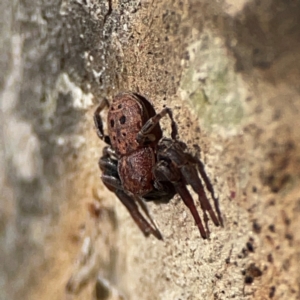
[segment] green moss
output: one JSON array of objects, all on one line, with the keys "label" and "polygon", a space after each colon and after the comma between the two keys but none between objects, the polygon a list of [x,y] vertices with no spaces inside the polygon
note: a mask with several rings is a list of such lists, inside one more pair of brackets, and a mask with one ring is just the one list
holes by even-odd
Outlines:
[{"label": "green moss", "polygon": [[199,89],[200,90],[197,90],[191,94],[189,99],[195,110],[198,114],[200,116],[207,114],[208,107],[209,104],[208,99],[203,90]]}]

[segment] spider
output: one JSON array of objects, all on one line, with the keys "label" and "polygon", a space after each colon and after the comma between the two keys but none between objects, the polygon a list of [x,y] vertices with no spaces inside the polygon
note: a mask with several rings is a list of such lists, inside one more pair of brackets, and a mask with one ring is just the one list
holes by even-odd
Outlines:
[{"label": "spider", "polygon": [[[101,178],[105,186],[116,195],[126,208],[137,225],[146,237],[151,234],[159,240],[163,239],[162,235],[149,213],[144,201],[151,201],[167,203],[178,193],[186,205],[190,210],[193,217],[203,239],[208,238],[209,232],[207,224],[208,220],[207,211],[216,227],[220,225],[220,215],[215,201],[215,205],[217,212],[218,218],[208,200],[201,180],[199,176],[198,171],[205,184],[207,189],[215,200],[213,189],[201,161],[187,152],[187,146],[182,142],[178,140],[177,126],[173,118],[171,109],[165,107],[158,115],[148,100],[142,96],[132,92],[123,92],[114,97],[111,106],[105,98],[97,108],[94,114],[94,121],[98,137],[108,145],[103,150],[103,154],[99,161],[99,166],[102,172]],[[159,121],[167,114],[171,121],[171,138],[163,138]],[[187,188],[189,184],[198,195],[204,217],[205,229],[191,195]],[[99,113],[108,105],[108,115],[107,119],[108,135],[104,134],[103,123]],[[139,209],[139,205],[149,220],[149,222],[144,216]]]}]

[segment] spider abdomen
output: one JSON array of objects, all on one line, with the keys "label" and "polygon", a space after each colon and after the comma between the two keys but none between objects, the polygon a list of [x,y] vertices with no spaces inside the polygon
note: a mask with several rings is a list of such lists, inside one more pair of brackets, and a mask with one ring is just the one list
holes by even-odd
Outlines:
[{"label": "spider abdomen", "polygon": [[153,149],[150,147],[145,147],[139,149],[132,153],[128,156],[124,156],[120,159],[118,167],[118,172],[124,189],[136,195],[142,196],[153,190],[153,178],[152,169],[155,164],[155,157]]}]

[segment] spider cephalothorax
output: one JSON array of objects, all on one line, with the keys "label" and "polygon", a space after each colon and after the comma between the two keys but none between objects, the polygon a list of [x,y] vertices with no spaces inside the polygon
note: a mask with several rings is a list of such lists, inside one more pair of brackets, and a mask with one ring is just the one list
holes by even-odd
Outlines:
[{"label": "spider cephalothorax", "polygon": [[[202,238],[207,238],[209,234],[207,224],[207,210],[215,226],[219,226],[219,219],[215,214],[207,198],[199,173],[209,191],[214,199],[212,187],[200,160],[186,152],[186,145],[178,139],[177,127],[170,109],[165,107],[160,113],[156,114],[152,105],[143,97],[134,93],[120,93],[115,97],[110,106],[107,100],[103,100],[96,110],[94,116],[95,124],[99,138],[105,141],[110,146],[104,147],[103,154],[99,161],[99,166],[103,173],[101,178],[106,187],[113,192],[125,206],[145,236],[152,234],[158,239],[162,239],[162,235],[151,218],[143,201],[155,201],[167,203],[177,192],[186,205],[190,210],[199,229]],[[162,138],[162,132],[158,121],[166,115],[170,116],[172,129],[171,138]],[[186,186],[190,185],[197,194],[203,211],[206,229],[203,225],[193,200]],[[108,127],[108,135],[104,134],[102,119],[99,114],[105,106],[109,106],[107,123]],[[140,213],[138,203],[148,216],[149,221]]]}]

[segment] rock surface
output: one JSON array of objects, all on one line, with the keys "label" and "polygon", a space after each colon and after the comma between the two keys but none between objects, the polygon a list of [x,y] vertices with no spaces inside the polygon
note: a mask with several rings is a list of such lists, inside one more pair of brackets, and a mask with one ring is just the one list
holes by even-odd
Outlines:
[{"label": "rock surface", "polygon": [[[223,1],[194,0],[190,1],[133,1],[54,0],[25,2],[4,0],[1,4],[0,101],[0,185],[1,189],[0,214],[0,279],[1,299],[123,299],[177,299],[300,299],[300,218],[300,98],[300,5],[299,1],[265,0]],[[172,109],[179,128],[180,137],[188,146],[191,153],[201,156],[218,197],[225,227],[217,228],[210,224],[211,240],[202,240],[187,209],[177,195],[168,205],[150,203],[149,207],[164,236],[163,243],[151,238],[145,239],[122,206],[100,181],[97,161],[104,145],[96,136],[92,120],[93,111],[104,96],[110,98],[123,89],[138,92],[147,97],[159,112],[165,104]],[[169,135],[169,122],[165,119],[162,123],[165,136]]]}]

